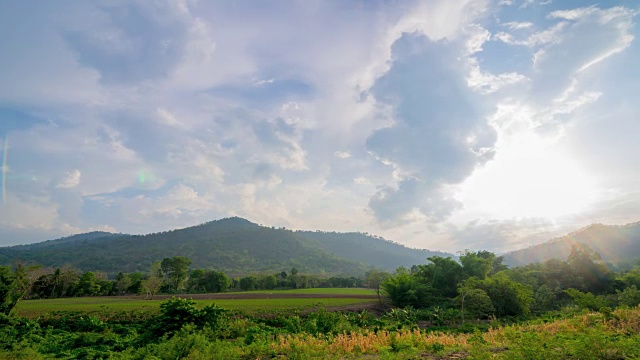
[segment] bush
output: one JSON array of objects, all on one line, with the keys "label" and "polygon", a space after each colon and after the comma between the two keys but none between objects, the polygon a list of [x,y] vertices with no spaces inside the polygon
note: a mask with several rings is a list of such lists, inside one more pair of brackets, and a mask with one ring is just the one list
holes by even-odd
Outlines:
[{"label": "bush", "polygon": [[617,290],[618,301],[620,305],[625,305],[630,307],[634,307],[640,305],[640,292],[634,284],[630,287],[626,287],[622,292]]},{"label": "bush", "polygon": [[150,327],[155,334],[161,336],[165,334],[172,334],[182,329],[184,325],[193,324],[196,329],[201,329],[206,326],[214,330],[222,328],[227,320],[226,314],[227,310],[212,304],[199,309],[195,306],[196,302],[191,299],[173,298],[165,301],[161,305],[161,315],[153,319]]},{"label": "bush", "polygon": [[584,293],[576,289],[570,289],[563,291],[572,298],[576,305],[584,309],[587,309],[593,311],[597,311],[602,308],[610,306],[610,301],[601,295],[597,296],[591,293]]}]

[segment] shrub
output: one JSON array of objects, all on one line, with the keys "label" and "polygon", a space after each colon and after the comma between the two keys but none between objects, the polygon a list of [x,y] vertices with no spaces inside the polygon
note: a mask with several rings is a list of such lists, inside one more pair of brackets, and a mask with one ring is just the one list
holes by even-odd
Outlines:
[{"label": "shrub", "polygon": [[196,302],[191,299],[173,298],[165,301],[161,305],[161,314],[156,318],[152,319],[151,328],[156,335],[172,334],[180,330],[185,324],[193,324],[196,329],[201,329],[206,326],[214,330],[220,329],[227,321],[226,310],[213,304],[208,305],[201,309],[199,309],[195,306]]}]

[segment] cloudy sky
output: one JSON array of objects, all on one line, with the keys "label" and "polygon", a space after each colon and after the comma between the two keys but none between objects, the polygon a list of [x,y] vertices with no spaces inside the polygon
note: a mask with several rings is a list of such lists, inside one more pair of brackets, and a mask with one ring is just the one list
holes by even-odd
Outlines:
[{"label": "cloudy sky", "polygon": [[134,233],[156,232],[236,215],[264,225],[301,229],[369,232],[414,247],[451,251],[485,249],[500,252],[534,244],[593,223],[622,224],[640,220],[640,49],[637,38],[640,7],[635,1],[530,0],[328,1],[76,1],[54,2],[0,1],[0,159],[2,163],[2,192],[0,204],[0,245],[34,242],[94,230]]}]

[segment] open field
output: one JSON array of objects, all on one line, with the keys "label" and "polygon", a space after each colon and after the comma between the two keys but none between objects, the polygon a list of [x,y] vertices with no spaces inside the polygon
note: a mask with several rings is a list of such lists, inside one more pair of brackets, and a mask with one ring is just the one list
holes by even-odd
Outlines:
[{"label": "open field", "polygon": [[338,295],[376,295],[375,291],[371,289],[361,288],[313,288],[309,289],[304,289],[282,290],[263,290],[244,292],[228,292],[223,294],[276,294],[274,293],[283,294],[290,294],[313,295],[321,294]]},{"label": "open field", "polygon": [[[192,298],[197,301],[198,306],[203,306],[214,303],[226,309],[240,311],[247,314],[260,315],[277,312],[309,311],[320,308],[351,309],[366,308],[377,303],[377,296],[369,290],[364,289],[306,289],[287,291],[263,291],[211,294],[183,294],[176,297]],[[36,318],[44,315],[81,314],[88,314],[103,317],[111,317],[126,313],[133,314],[137,317],[153,316],[159,313],[160,304],[172,295],[154,296],[153,300],[147,300],[142,296],[116,297],[96,297],[68,298],[37,300],[25,300],[20,302],[16,309],[17,315],[29,318]],[[329,291],[334,290],[335,294]]]}]

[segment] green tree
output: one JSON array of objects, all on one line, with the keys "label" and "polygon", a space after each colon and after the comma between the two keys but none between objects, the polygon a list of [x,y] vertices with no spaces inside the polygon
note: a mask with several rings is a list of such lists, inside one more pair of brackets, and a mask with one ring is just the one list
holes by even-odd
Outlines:
[{"label": "green tree", "polygon": [[640,291],[634,284],[630,287],[626,288],[622,291],[617,291],[618,301],[620,305],[625,305],[631,307],[637,307],[640,303]]},{"label": "green tree", "polygon": [[531,304],[533,303],[533,291],[530,287],[511,280],[504,272],[502,272],[486,279],[477,282],[477,288],[484,290],[491,300],[498,317],[507,316],[515,316],[529,313]]},{"label": "green tree", "polygon": [[387,272],[383,271],[379,271],[375,269],[373,269],[366,273],[366,282],[369,288],[374,289],[378,297],[380,303],[381,301],[381,291],[383,282],[391,275]]},{"label": "green tree", "polygon": [[0,313],[8,315],[19,301],[22,294],[18,287],[16,275],[9,266],[0,266]]},{"label": "green tree", "polygon": [[201,282],[203,287],[206,292],[211,292],[216,293],[225,291],[229,288],[230,284],[230,280],[224,273],[211,270],[206,270],[201,280]]},{"label": "green tree", "polygon": [[256,290],[258,285],[258,279],[254,276],[246,276],[248,277],[241,278],[239,281],[239,285],[240,289],[245,291]]},{"label": "green tree", "polygon": [[576,243],[572,247],[571,252],[567,259],[567,262],[572,270],[574,275],[582,280],[581,286],[578,288],[586,292],[601,293],[607,292],[610,288],[613,280],[610,270],[604,264],[599,254],[594,251],[585,244]]},{"label": "green tree", "polygon": [[503,258],[501,257],[497,257],[493,252],[483,251],[474,252],[467,250],[461,252],[459,259],[461,264],[466,278],[471,277],[475,277],[483,281],[488,276],[506,269],[506,266],[502,264]]},{"label": "green tree", "polygon": [[205,292],[203,281],[203,278],[205,273],[205,269],[196,269],[189,271],[189,274],[187,284],[187,291],[190,293],[198,293]]},{"label": "green tree", "polygon": [[167,283],[173,291],[178,292],[184,281],[187,277],[188,273],[188,268],[192,262],[189,258],[177,256],[170,258],[166,258],[162,260],[161,264],[161,269]]},{"label": "green tree", "polygon": [[96,273],[89,271],[82,274],[76,287],[74,292],[76,296],[92,296],[99,295],[101,288],[99,281],[96,277]]},{"label": "green tree", "polygon": [[462,321],[465,322],[465,317],[479,319],[486,318],[496,313],[491,299],[484,290],[463,285],[458,288],[459,295],[455,300],[460,304],[461,308]]},{"label": "green tree", "polygon": [[382,284],[382,288],[387,297],[391,300],[394,305],[400,307],[412,306],[417,308],[422,307],[426,307],[432,304],[432,289],[422,283],[405,269],[403,268],[399,268],[394,275],[387,278]]},{"label": "green tree", "polygon": [[415,267],[414,275],[419,278],[422,283],[427,286],[434,289],[440,295],[451,298],[456,296],[457,292],[457,285],[463,278],[463,268],[453,259],[436,256],[427,258],[431,264],[419,265]]},{"label": "green tree", "polygon": [[161,266],[160,262],[155,262],[150,267],[149,274],[147,279],[141,281],[140,284],[141,290],[145,293],[147,297],[152,299],[155,294],[157,294],[161,287],[163,282]]},{"label": "green tree", "polygon": [[270,275],[263,277],[261,280],[261,287],[264,289],[270,290],[274,289],[277,285],[278,283],[277,279],[275,275]]},{"label": "green tree", "polygon": [[564,291],[567,294],[572,298],[576,305],[582,308],[587,309],[594,311],[597,311],[602,308],[612,305],[604,296],[600,295],[595,295],[591,292],[585,293],[580,291],[576,289],[571,288]]},{"label": "green tree", "polygon": [[535,309],[542,311],[551,310],[554,306],[556,298],[557,293],[546,284],[542,284],[535,292],[534,295],[535,305]]},{"label": "green tree", "polygon": [[121,295],[125,294],[132,283],[131,279],[125,274],[121,272],[120,272],[116,275],[115,279],[114,292],[117,294]]}]

